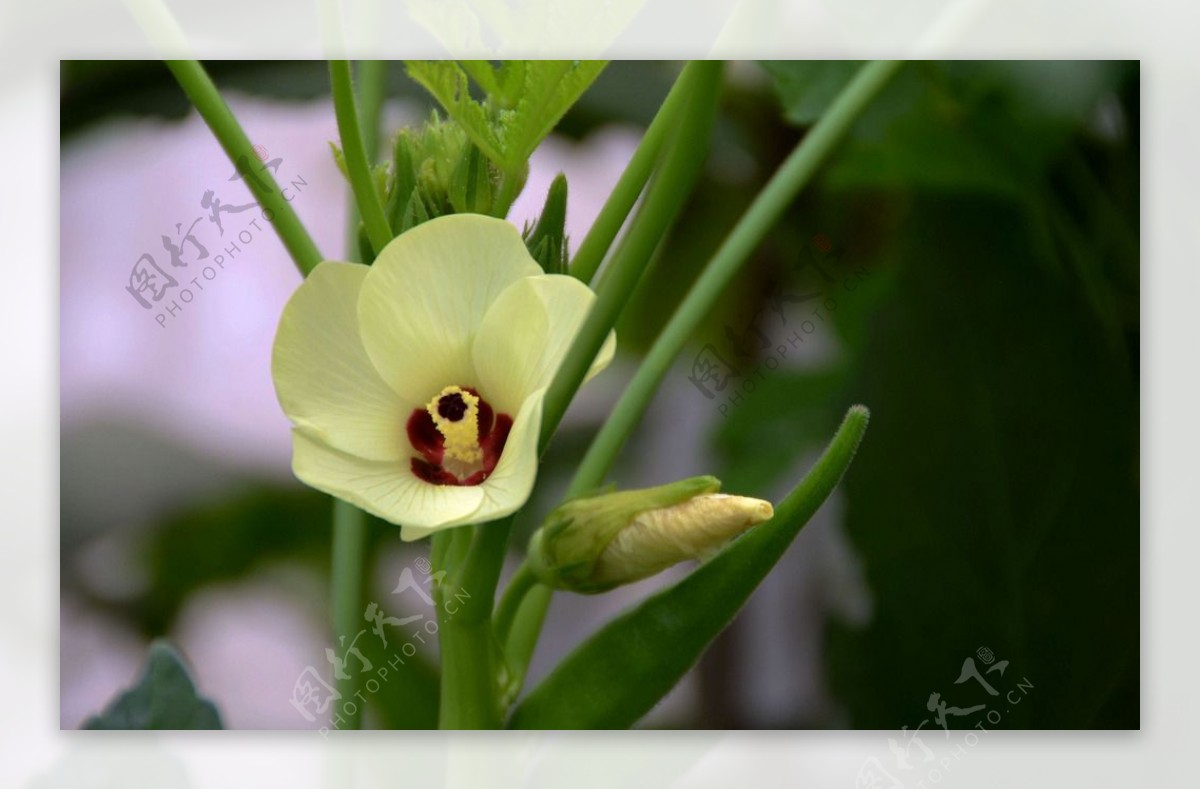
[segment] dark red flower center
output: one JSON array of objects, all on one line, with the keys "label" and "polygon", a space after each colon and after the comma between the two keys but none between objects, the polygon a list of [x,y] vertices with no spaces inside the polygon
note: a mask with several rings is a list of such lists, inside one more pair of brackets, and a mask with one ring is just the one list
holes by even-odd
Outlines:
[{"label": "dark red flower center", "polygon": [[464,486],[481,484],[490,476],[500,458],[513,423],[508,414],[497,414],[474,388],[448,387],[430,401],[425,408],[414,409],[407,422],[407,433],[410,444],[419,455],[411,459],[411,469],[418,478],[432,484]]}]

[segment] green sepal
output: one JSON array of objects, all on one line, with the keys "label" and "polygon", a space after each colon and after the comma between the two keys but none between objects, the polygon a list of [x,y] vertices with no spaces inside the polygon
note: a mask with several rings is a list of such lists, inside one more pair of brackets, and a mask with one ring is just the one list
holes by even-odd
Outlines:
[{"label": "green sepal", "polygon": [[550,185],[543,208],[536,223],[525,235],[526,245],[531,255],[547,274],[566,274],[568,255],[565,229],[568,189],[566,177],[560,171]]},{"label": "green sepal", "polygon": [[449,201],[457,213],[469,213],[488,214],[493,206],[494,186],[488,160],[474,144],[467,144],[462,147],[460,158],[451,178],[449,193]]},{"label": "green sepal", "polygon": [[373,262],[378,253],[372,246],[365,224],[360,221],[357,224],[356,232],[358,245],[363,261],[368,263]]},{"label": "green sepal", "polygon": [[616,535],[644,512],[676,505],[701,495],[720,491],[720,480],[711,476],[697,476],[661,486],[575,498],[564,503],[551,512],[530,540],[528,559],[530,568],[539,581],[549,587],[585,593],[599,593],[613,588],[612,584],[598,584],[593,579],[596,562]]}]

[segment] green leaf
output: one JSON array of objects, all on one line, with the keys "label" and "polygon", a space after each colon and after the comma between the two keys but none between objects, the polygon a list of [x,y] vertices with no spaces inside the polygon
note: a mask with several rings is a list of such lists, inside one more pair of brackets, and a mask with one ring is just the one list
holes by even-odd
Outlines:
[{"label": "green leaf", "polygon": [[[1139,416],[1137,282],[1105,284],[1112,300],[1129,299],[1130,312],[1121,347],[1113,348],[1082,287],[1057,274],[1031,237],[1031,225],[1019,204],[995,199],[945,200],[931,195],[912,202],[901,230],[884,241],[896,277],[893,295],[870,317],[851,391],[871,403],[879,422],[846,484],[845,530],[861,563],[874,604],[869,623],[834,622],[826,636],[826,665],[831,684],[854,728],[911,729],[927,717],[929,694],[940,691],[947,703],[965,709],[994,701],[975,684],[955,685],[963,661],[983,646],[1010,663],[1002,678],[989,674],[1001,697],[1024,677],[1036,688],[996,724],[983,713],[949,718],[953,728],[1137,728],[1139,712]],[[1088,266],[1101,271],[1106,258],[1096,248],[1083,255]],[[1089,225],[1086,238],[1100,239],[1104,228]],[[1137,150],[1127,153],[1136,175]],[[1136,223],[1136,201],[1127,209]]]},{"label": "green leaf", "polygon": [[[407,61],[406,65],[410,76],[429,91],[483,153],[504,172],[514,174],[519,172],[537,146],[593,82],[607,63],[603,61],[545,61],[509,61],[494,67],[485,61]],[[470,90],[471,79],[484,91],[486,98],[482,101],[472,98]]]},{"label": "green leaf", "polygon": [[489,111],[484,105],[470,96],[468,74],[454,61],[408,61],[406,65],[410,77],[427,89],[481,150],[494,162],[502,166],[506,163],[505,148]]},{"label": "green leaf", "polygon": [[127,730],[179,730],[222,729],[220,717],[214,704],[199,696],[180,656],[167,643],[160,641],[151,645],[147,662],[136,685],[118,696],[102,713],[87,720],[82,726],[86,729]]},{"label": "green leaf", "polygon": [[552,130],[565,113],[579,98],[599,75],[606,65],[605,61],[531,61],[522,66],[520,89],[510,88],[510,97],[519,96],[506,123],[505,135],[510,154],[515,156],[515,164],[523,164],[536,147]]},{"label": "green leaf", "polygon": [[[848,721],[855,728],[912,729],[927,717],[931,692],[964,709],[991,701],[983,689],[954,684],[964,660],[984,646],[1009,663],[999,695],[1026,677],[1037,689],[993,725],[995,714],[950,717],[950,727],[1027,728],[1138,727],[1138,686],[1138,71],[1136,62],[912,63],[856,127],[807,208],[815,229],[852,243],[851,257],[871,268],[871,284],[889,286],[866,300],[861,290],[839,293],[835,320],[845,381],[831,391],[870,403],[879,422],[844,487],[846,529],[872,600],[869,621],[831,622],[824,636],[826,673]],[[722,444],[732,469],[717,469],[722,479],[762,474],[749,453],[776,427],[778,403],[803,385],[797,375],[778,371],[723,424]],[[1117,125],[1100,135],[1096,115],[1103,109]]]},{"label": "green leaf", "polygon": [[850,409],[837,433],[811,470],[779,506],[773,519],[742,536],[678,583],[658,593],[608,624],[572,652],[514,711],[510,725],[515,728],[559,728],[604,729],[631,727],[667,694],[741,608],[800,531],[833,490],[853,458],[868,423],[868,410],[858,405]]},{"label": "green leaf", "polygon": [[490,61],[482,60],[462,60],[457,62],[462,69],[487,95],[498,97],[504,94],[499,77],[504,64],[500,69],[495,68]]}]

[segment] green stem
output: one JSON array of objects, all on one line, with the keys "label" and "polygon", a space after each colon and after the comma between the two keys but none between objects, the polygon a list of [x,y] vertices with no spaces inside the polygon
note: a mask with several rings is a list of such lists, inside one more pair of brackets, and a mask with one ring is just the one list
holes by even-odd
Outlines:
[{"label": "green stem", "polygon": [[[364,601],[363,569],[365,564],[367,521],[365,513],[342,500],[334,499],[331,576],[334,634],[349,639],[360,630]],[[378,69],[364,65],[364,95],[361,108],[364,131],[377,140],[382,92],[370,86],[374,76],[368,79],[365,75]],[[358,249],[356,228],[358,223],[356,207],[353,203],[348,208],[349,246],[351,260],[361,258],[365,251]],[[360,672],[338,682],[338,690],[344,700],[353,700],[360,689]],[[341,712],[347,729],[358,729],[361,723],[362,705],[356,703],[354,716],[346,715],[347,706]]]},{"label": "green stem", "polygon": [[807,183],[868,104],[901,65],[895,61],[875,61],[864,65],[759,194],[706,267],[657,339],[585,456],[569,489],[568,497],[598,487],[608,472],[618,452],[635,428],[670,366],[746,259]]},{"label": "green stem", "polygon": [[[501,723],[496,698],[496,682],[493,675],[491,647],[492,632],[490,622],[464,619],[447,612],[443,617],[438,631],[442,662],[441,710],[439,720],[439,729],[498,729]],[[451,596],[443,604],[443,608],[455,605]]]},{"label": "green stem", "polygon": [[492,214],[499,218],[505,218],[519,193],[522,180],[520,174],[506,171],[502,173],[497,195],[492,208]]},{"label": "green stem", "polygon": [[[430,548],[430,564],[435,572],[449,571],[449,565],[446,559],[449,548],[450,538],[453,533],[449,531],[435,532],[431,537]],[[433,591],[435,596],[440,595],[441,584],[434,584]]]},{"label": "green stem", "polygon": [[494,728],[500,726],[498,670],[493,662],[495,642],[491,616],[500,570],[505,554],[513,517],[509,517],[471,528],[463,527],[445,531],[455,535],[452,549],[435,543],[435,552],[442,557],[447,573],[443,580],[442,595],[438,605],[442,673],[440,727],[444,729]]},{"label": "green stem", "polygon": [[491,614],[500,573],[511,529],[515,516],[509,516],[476,527],[458,578],[458,584],[471,594],[470,614],[478,619],[485,619]]},{"label": "green stem", "polygon": [[379,153],[383,104],[386,96],[386,74],[387,62],[380,60],[363,60],[358,63],[359,106],[364,149],[368,163],[375,163]]},{"label": "green stem", "polygon": [[[194,60],[166,60],[167,66],[235,166],[246,167],[257,161],[252,144],[200,63]],[[322,261],[323,257],[280,189],[269,170],[254,173],[255,177],[243,179],[261,207],[272,214],[271,223],[300,271],[306,275]]]},{"label": "green stem", "polygon": [[496,608],[494,619],[495,628],[497,637],[501,644],[506,644],[519,608],[528,593],[538,582],[536,577],[530,569],[528,563],[522,562],[517,571],[509,583]]},{"label": "green stem", "polygon": [[[507,604],[512,614],[504,613],[505,618],[511,617],[511,622],[505,623],[505,629],[501,632],[499,619],[501,612],[497,610],[497,634],[501,641],[509,667],[518,688],[523,685],[525,675],[539,640],[541,628],[553,596],[553,589],[538,582],[529,569],[527,560],[523,560],[501,600],[502,605]],[[513,588],[518,584],[525,589]]]},{"label": "green stem", "polygon": [[330,62],[330,73],[335,113],[349,180],[371,244],[376,252],[381,251],[392,238],[392,232],[380,197],[375,185],[367,155],[354,95],[349,61],[334,60]]},{"label": "green stem", "polygon": [[709,137],[717,106],[722,64],[716,61],[696,61],[696,83],[688,95],[682,121],[674,131],[675,138],[665,153],[661,168],[648,188],[646,197],[597,289],[597,297],[545,397],[539,447],[544,449],[557,428],[570,402],[642,275],[650,258],[681,210],[701,170],[706,157]]},{"label": "green stem", "polygon": [[686,107],[688,94],[702,68],[700,62],[691,62],[683,69],[647,130],[596,219],[581,243],[570,264],[570,274],[586,283],[590,283],[650,176],[669,131],[677,126]]},{"label": "green stem", "polygon": [[528,590],[515,611],[504,645],[505,655],[510,674],[510,688],[514,698],[521,690],[546,617],[553,592],[549,587],[535,583]]},{"label": "green stem", "polygon": [[435,533],[431,553],[436,569],[446,573],[436,591],[436,597],[442,670],[439,723],[440,729],[476,729],[495,728],[500,725],[497,678],[493,658],[493,635],[490,618],[490,598],[482,601],[477,579],[466,578],[472,554],[480,548],[480,539],[490,531],[508,535],[502,524],[476,526],[473,540],[471,528],[462,527]]},{"label": "green stem", "polygon": [[[346,648],[340,642],[343,637],[348,644],[361,629],[364,593],[362,572],[367,530],[365,514],[354,506],[339,499],[334,499],[331,572],[332,578],[332,600],[334,633],[339,639],[338,652]],[[360,673],[349,673],[349,678],[337,680],[337,688],[342,700],[354,701],[360,686]],[[351,706],[347,705],[339,708],[343,721],[339,728],[358,729],[361,721],[362,705],[356,703],[353,716],[347,713]]]},{"label": "green stem", "polygon": [[[875,61],[864,65],[760,193],[707,266],[656,341],[588,451],[569,488],[567,498],[600,486],[616,455],[646,409],[670,365],[748,255],[800,191],[859,115],[899,68],[898,61]],[[510,658],[531,655],[553,591],[539,584],[531,588],[518,612],[506,649]]]},{"label": "green stem", "polygon": [[[378,153],[382,105],[385,95],[386,62],[377,60],[368,60],[359,62],[359,78],[360,96],[359,107],[364,145],[369,162],[374,163]],[[350,252],[349,260],[371,264],[374,259],[374,249],[363,249],[364,245],[360,243],[359,225],[361,217],[355,201],[350,200],[347,215],[347,246]]]}]

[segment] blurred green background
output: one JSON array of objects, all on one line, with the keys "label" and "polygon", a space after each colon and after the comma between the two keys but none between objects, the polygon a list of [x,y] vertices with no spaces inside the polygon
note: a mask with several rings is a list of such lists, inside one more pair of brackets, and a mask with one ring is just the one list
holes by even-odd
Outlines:
[{"label": "blurred green background", "polygon": [[[820,622],[820,677],[835,705],[767,714],[745,705],[739,679],[758,672],[761,656],[746,648],[746,623],[740,617],[701,661],[694,714],[655,726],[912,728],[934,715],[926,700],[936,691],[951,704],[974,704],[979,688],[956,683],[964,660],[986,647],[1008,669],[985,677],[1006,690],[1025,677],[1033,688],[996,728],[1136,728],[1139,724],[1139,68],[1136,62],[915,62],[902,69],[757,252],[682,359],[666,398],[684,398],[701,419],[671,424],[670,408],[650,412],[670,431],[700,432],[713,470],[731,491],[769,496],[787,485],[831,433],[848,404],[861,401],[872,409],[871,429],[842,487],[836,514],[871,602],[869,616],[855,623],[830,615]],[[160,507],[160,517],[139,529],[137,560],[146,580],[134,596],[108,596],[71,572],[98,526],[74,500],[84,488],[129,482],[98,477],[104,458],[129,430],[100,427],[62,437],[62,577],[64,589],[148,638],[167,633],[188,599],[214,583],[250,576],[283,559],[326,573],[330,506],[320,493],[249,477],[198,504]],[[854,62],[733,63],[705,175],[617,327],[624,355],[635,357],[647,348],[706,260],[765,181],[854,72]],[[110,118],[136,115],[180,118],[188,106],[166,69],[157,63],[76,61],[62,65],[61,125],[64,144]],[[612,64],[558,130],[580,140],[607,124],[646,125],[668,89],[679,64],[622,62]],[[312,101],[328,94],[324,63],[208,63],[219,87],[281,101]],[[575,422],[556,440],[521,535],[551,506],[595,426]],[[380,697],[376,720],[384,726],[431,726],[432,696],[419,673]],[[700,352],[722,361],[728,378],[710,400],[687,379]],[[634,484],[655,432],[645,428],[628,448],[614,478]],[[139,442],[134,465],[205,464],[168,445],[156,461]],[[394,64],[388,95],[413,102],[427,101]],[[378,525],[373,551],[395,542],[395,530]],[[804,573],[789,553],[773,575]],[[775,661],[765,682],[783,681],[789,665]],[[789,603],[776,601],[775,619],[786,629]]]}]

